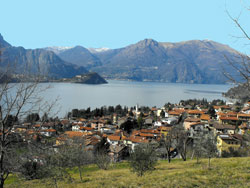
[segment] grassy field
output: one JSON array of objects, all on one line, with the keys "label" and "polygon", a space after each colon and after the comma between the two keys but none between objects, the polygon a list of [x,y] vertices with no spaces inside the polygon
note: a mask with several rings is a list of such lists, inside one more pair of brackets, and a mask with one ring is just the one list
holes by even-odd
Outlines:
[{"label": "grassy field", "polygon": [[[85,188],[89,187],[94,188],[106,187],[110,188],[114,187],[120,188],[145,187],[166,188],[171,187],[175,188],[182,187],[202,187],[229,188],[233,187],[237,188],[246,187],[244,188],[250,187],[250,157],[245,158],[220,158],[212,159],[211,169],[208,169],[207,164],[207,159],[203,159],[200,164],[196,164],[196,160],[191,160],[184,162],[180,160],[173,160],[170,164],[166,161],[159,161],[156,170],[142,177],[138,177],[133,173],[130,170],[127,163],[120,163],[114,164],[108,171],[100,170],[94,165],[89,166],[85,168],[82,182],[81,182],[77,171],[71,171],[73,182],[67,182],[61,181],[58,185],[59,188],[79,188],[83,187]],[[6,183],[6,187],[11,188],[29,187],[36,188],[54,187],[49,179],[45,180],[39,180],[25,181],[16,177],[11,176]]]}]

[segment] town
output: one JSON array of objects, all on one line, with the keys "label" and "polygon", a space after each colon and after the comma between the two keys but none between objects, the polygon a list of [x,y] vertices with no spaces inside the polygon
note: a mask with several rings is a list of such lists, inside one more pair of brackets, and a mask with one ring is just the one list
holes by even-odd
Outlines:
[{"label": "town", "polygon": [[[11,132],[19,134],[24,142],[38,140],[42,143],[47,144],[49,139],[49,144],[55,149],[73,141],[76,137],[85,139],[85,149],[90,151],[94,150],[95,146],[104,139],[109,145],[108,152],[108,156],[115,162],[123,160],[129,155],[129,151],[133,151],[136,146],[145,143],[160,143],[174,128],[178,126],[184,131],[188,141],[187,144],[191,149],[199,135],[209,134],[214,136],[217,140],[216,146],[218,152],[218,156],[222,157],[229,151],[243,148],[243,136],[249,134],[250,128],[250,102],[246,102],[241,106],[219,100],[215,100],[211,102],[204,100],[189,100],[182,101],[178,104],[166,104],[161,108],[140,107],[137,105],[131,108],[123,107],[119,105],[115,107],[104,107],[90,111],[90,108],[83,110],[74,109],[69,113],[67,118],[61,119],[48,118],[46,114],[41,118],[36,114],[30,114],[26,119],[25,123],[14,125]],[[182,158],[181,154],[175,146],[175,144],[171,142],[170,155],[171,158]],[[166,157],[166,151],[158,148],[159,156]]]}]

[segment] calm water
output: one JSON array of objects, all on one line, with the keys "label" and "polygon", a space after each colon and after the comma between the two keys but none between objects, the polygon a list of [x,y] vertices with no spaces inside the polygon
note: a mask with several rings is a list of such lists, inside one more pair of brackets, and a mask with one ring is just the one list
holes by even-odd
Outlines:
[{"label": "calm water", "polygon": [[89,107],[93,108],[100,107],[105,105],[107,106],[120,104],[123,106],[129,106],[127,107],[135,106],[136,104],[153,107],[152,106],[162,107],[165,103],[169,102],[174,103],[178,103],[182,99],[193,99],[195,98],[200,99],[205,98],[209,100],[218,99],[224,99],[220,93],[227,91],[230,87],[229,85],[215,85],[193,84],[185,84],[165,83],[143,82],[139,82],[119,81],[109,80],[109,84],[99,85],[71,84],[72,83],[51,83],[52,88],[47,91],[45,97],[48,101],[56,98],[56,96],[60,98],[59,102],[60,110],[58,116],[61,117],[65,116],[66,113],[72,109],[76,108],[80,109]]}]

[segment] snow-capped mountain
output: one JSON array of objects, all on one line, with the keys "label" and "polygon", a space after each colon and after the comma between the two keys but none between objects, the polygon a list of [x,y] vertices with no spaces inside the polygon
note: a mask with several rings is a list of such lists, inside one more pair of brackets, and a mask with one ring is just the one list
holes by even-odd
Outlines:
[{"label": "snow-capped mountain", "polygon": [[72,47],[58,46],[54,46],[52,47],[48,47],[44,48],[45,50],[55,52],[53,53],[58,54],[70,49],[74,48],[74,46]]},{"label": "snow-capped mountain", "polygon": [[88,50],[92,53],[97,53],[104,52],[110,50],[110,48],[103,47],[101,48],[88,48]]}]

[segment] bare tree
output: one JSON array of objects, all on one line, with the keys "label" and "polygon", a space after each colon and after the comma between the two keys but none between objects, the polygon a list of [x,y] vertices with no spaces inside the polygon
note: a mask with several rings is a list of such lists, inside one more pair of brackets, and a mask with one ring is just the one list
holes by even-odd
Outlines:
[{"label": "bare tree", "polygon": [[[223,68],[223,73],[228,80],[230,81],[238,86],[237,88],[233,90],[232,88],[231,93],[238,93],[239,90],[241,90],[241,93],[244,93],[244,95],[237,97],[229,93],[229,97],[235,97],[240,99],[244,101],[245,100],[249,100],[250,92],[250,59],[249,54],[247,54],[237,53],[236,57],[233,59],[226,56],[225,57],[227,61],[229,67],[231,67],[234,71],[233,73],[228,71],[227,72],[225,68]],[[250,36],[247,31],[246,31],[242,25],[239,20],[240,16],[236,17],[231,16],[229,12],[228,10],[227,13],[229,17],[240,31],[242,34],[242,36],[236,38],[247,40],[249,45],[250,40]],[[246,11],[248,12],[249,10],[249,6],[245,6]]]},{"label": "bare tree", "polygon": [[76,167],[78,168],[80,180],[82,181],[82,179],[83,167],[89,164],[93,163],[93,154],[91,151],[87,151],[85,147],[85,142],[84,138],[74,138],[73,141],[73,143],[66,146],[63,147],[65,147],[64,150],[69,157],[68,158],[68,162],[70,163],[70,167]]},{"label": "bare tree", "polygon": [[171,129],[174,140],[173,145],[177,150],[178,152],[181,156],[184,162],[187,158],[187,153],[188,145],[190,142],[189,134],[188,131],[185,130],[182,124],[179,124],[175,126]]},{"label": "bare tree", "polygon": [[[33,82],[25,82],[11,83],[12,81],[9,70],[5,70],[7,71],[2,71],[0,87],[0,188],[4,186],[5,181],[8,177],[11,172],[15,171],[14,166],[9,165],[9,160],[13,154],[13,147],[11,147],[15,142],[13,130],[15,125],[22,121],[28,114],[34,113],[38,113],[43,111],[47,112],[51,112],[53,106],[55,105],[56,101],[51,103],[44,101],[42,95],[49,87],[39,85],[40,77],[35,75],[25,75],[30,78],[28,80]],[[0,60],[1,62],[1,55]]]},{"label": "bare tree", "polygon": [[197,164],[199,163],[199,158],[201,158],[203,154],[203,140],[206,133],[200,132],[200,133],[195,135],[195,137],[193,137],[193,154],[194,154],[196,158]]},{"label": "bare tree", "polygon": [[169,164],[171,161],[171,150],[173,146],[174,136],[173,131],[171,130],[166,134],[168,135],[163,136],[161,142],[162,140],[162,143],[165,149],[166,149],[166,153]]},{"label": "bare tree", "polygon": [[108,154],[110,150],[110,144],[108,143],[106,138],[102,138],[100,142],[97,144],[96,144],[94,149],[95,161],[96,165],[101,169],[106,170],[108,169],[111,163],[111,159],[109,155]]},{"label": "bare tree", "polygon": [[202,148],[201,148],[203,152],[203,153],[208,159],[208,166],[210,169],[211,165],[211,158],[215,157],[215,155],[216,157],[218,153],[217,146],[217,140],[215,136],[214,137],[213,133],[210,133],[206,134],[201,143],[202,143]]}]

